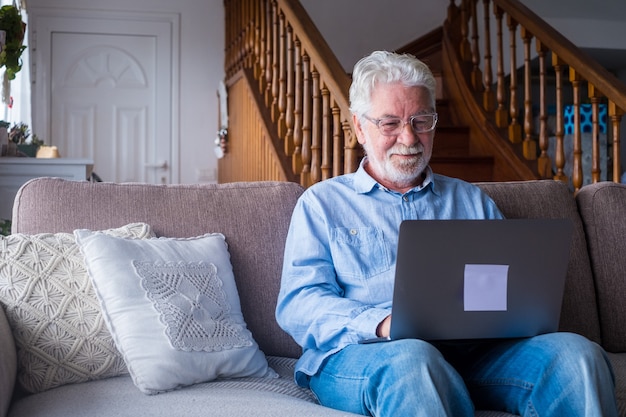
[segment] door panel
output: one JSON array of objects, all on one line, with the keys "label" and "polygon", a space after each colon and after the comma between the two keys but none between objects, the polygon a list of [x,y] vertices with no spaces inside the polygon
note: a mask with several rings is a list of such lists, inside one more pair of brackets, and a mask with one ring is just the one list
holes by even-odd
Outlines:
[{"label": "door panel", "polygon": [[104,181],[166,183],[172,182],[172,168],[176,163],[172,150],[174,137],[172,129],[173,112],[172,95],[172,37],[171,24],[166,22],[140,22],[122,19],[104,19],[98,20],[51,17],[38,17],[37,22],[38,42],[38,49],[49,44],[49,52],[38,52],[37,82],[49,81],[45,87],[39,86],[36,90],[36,101],[50,103],[48,108],[37,106],[37,117],[33,118],[38,130],[47,128],[46,143],[57,146],[63,157],[94,159],[94,170]]}]

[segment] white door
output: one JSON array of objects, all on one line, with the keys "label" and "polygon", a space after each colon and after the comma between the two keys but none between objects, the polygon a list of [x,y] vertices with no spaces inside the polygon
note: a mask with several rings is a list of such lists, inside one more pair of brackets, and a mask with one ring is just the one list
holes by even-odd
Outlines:
[{"label": "white door", "polygon": [[92,11],[89,18],[74,17],[36,16],[36,53],[35,76],[36,82],[33,118],[33,130],[48,144],[57,146],[62,157],[93,159],[95,173],[105,181],[165,183],[177,182],[177,168],[175,142],[174,87],[173,21],[136,20],[105,15],[93,20]]}]

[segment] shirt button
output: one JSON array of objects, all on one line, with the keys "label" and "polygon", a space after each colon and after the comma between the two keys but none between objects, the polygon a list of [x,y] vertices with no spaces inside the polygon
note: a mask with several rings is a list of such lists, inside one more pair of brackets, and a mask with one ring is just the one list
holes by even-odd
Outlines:
[{"label": "shirt button", "polygon": [[355,229],[351,229],[350,232],[351,235],[357,235],[358,231]]},{"label": "shirt button", "polygon": [[408,202],[409,201],[408,196],[403,196],[403,200],[406,202]]}]

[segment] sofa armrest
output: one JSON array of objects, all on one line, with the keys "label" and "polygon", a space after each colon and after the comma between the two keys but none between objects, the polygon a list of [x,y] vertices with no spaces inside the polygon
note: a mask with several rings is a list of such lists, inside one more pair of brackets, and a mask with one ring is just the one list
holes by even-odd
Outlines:
[{"label": "sofa armrest", "polygon": [[7,413],[10,405],[16,380],[17,366],[17,359],[14,341],[10,327],[3,308],[0,305],[0,352],[2,352],[0,355],[0,417],[4,417]]}]

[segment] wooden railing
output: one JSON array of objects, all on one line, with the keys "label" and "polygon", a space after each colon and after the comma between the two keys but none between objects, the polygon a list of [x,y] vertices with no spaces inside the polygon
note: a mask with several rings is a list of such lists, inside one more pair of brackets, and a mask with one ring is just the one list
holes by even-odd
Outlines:
[{"label": "wooden railing", "polygon": [[[259,123],[265,110],[272,124],[271,131],[277,140],[272,142],[290,163],[282,165],[287,171],[265,179],[291,178],[297,180],[304,186],[335,176],[356,170],[361,156],[361,150],[352,132],[348,99],[350,79],[298,0],[225,0],[226,24],[226,73],[230,88],[237,82],[243,82],[247,70],[261,98],[257,111],[247,119],[238,118],[237,123],[230,122],[227,150],[237,141],[253,141],[261,138],[249,129],[244,137],[237,137],[243,125]],[[221,169],[226,164],[234,165],[227,154],[220,168],[220,181],[230,181],[243,179],[234,170]],[[242,161],[247,169],[278,164],[276,156],[267,155],[271,162],[258,160],[256,164]],[[245,104],[229,98],[229,114],[237,113]],[[264,140],[270,140],[266,134],[262,134]],[[221,175],[226,171],[230,173],[226,176]]]},{"label": "wooden railing", "polygon": [[[596,182],[602,179],[619,181],[621,176],[620,151],[620,124],[626,104],[626,87],[623,83],[517,0],[463,0],[459,3],[451,0],[444,30],[445,35],[444,52],[463,63],[457,67],[449,66],[447,77],[457,70],[464,75],[474,98],[482,108],[472,107],[468,118],[479,119],[479,124],[486,126],[483,137],[488,136],[489,124],[496,126],[512,144],[517,145],[525,160],[536,161],[536,171],[540,177],[569,181],[576,191],[587,182]],[[584,134],[580,124],[583,93],[592,111],[592,128],[590,134]],[[566,103],[570,104],[573,114],[573,124],[566,126],[574,131],[566,135],[563,115]],[[603,122],[600,118],[600,108],[609,113],[606,125],[606,143],[601,141]],[[591,149],[589,172],[583,173],[584,160],[583,148]],[[460,105],[467,103],[468,95],[456,94]],[[553,132],[549,132],[548,126],[551,117],[555,120]],[[571,141],[571,154],[565,151]],[[548,110],[552,105],[555,110],[552,116]],[[601,157],[607,149],[612,151]],[[523,63],[516,60],[523,56]],[[609,172],[602,172],[601,165]]]},{"label": "wooden railing", "polygon": [[[583,185],[583,135],[579,127],[581,96],[584,90],[593,109],[592,156],[592,182],[602,178],[599,112],[601,103],[608,111],[607,147],[612,150],[607,159],[612,172],[609,178],[618,182],[620,175],[620,121],[626,105],[626,86],[516,0],[450,0],[447,19],[444,23],[444,83],[448,83],[457,123],[468,123],[474,147],[484,154],[499,155],[500,171],[508,170],[503,177],[518,179],[549,178],[571,182],[573,188],[578,189]],[[363,153],[352,130],[348,99],[350,79],[298,0],[225,0],[226,26],[226,72],[228,83],[228,110],[230,115],[225,157],[219,161],[219,182],[264,179],[299,181],[305,187],[321,180],[356,170]],[[563,111],[566,102],[571,102],[575,114],[572,152],[566,153],[568,136],[564,131]],[[551,118],[547,109],[554,104],[555,129],[552,134],[547,130]],[[508,27],[509,38],[504,36],[503,23]],[[569,158],[571,167],[571,179],[567,176]],[[518,51],[523,57],[523,63],[517,61]],[[552,66],[545,64],[550,57]]]}]

